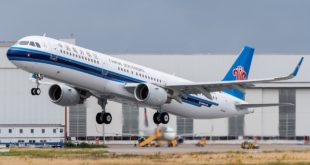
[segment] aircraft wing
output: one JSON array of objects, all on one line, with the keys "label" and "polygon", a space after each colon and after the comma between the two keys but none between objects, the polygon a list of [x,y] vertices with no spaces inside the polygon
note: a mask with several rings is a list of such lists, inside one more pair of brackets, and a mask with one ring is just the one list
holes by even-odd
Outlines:
[{"label": "aircraft wing", "polygon": [[303,57],[302,57],[299,62],[298,64],[292,73],[286,76],[271,78],[262,79],[244,80],[224,81],[214,82],[196,83],[192,83],[172,84],[168,84],[167,83],[166,88],[173,90],[177,95],[198,94],[202,94],[207,97],[207,98],[212,99],[210,92],[214,92],[219,91],[231,89],[237,89],[243,91],[244,91],[245,88],[255,86],[254,84],[257,83],[267,83],[277,81],[288,80],[294,78],[297,74],[302,63],[303,59]]}]

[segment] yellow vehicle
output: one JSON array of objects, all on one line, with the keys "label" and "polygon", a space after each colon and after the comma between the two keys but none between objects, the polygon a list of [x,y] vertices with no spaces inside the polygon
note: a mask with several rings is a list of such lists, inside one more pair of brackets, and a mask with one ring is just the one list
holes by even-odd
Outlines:
[{"label": "yellow vehicle", "polygon": [[259,146],[258,145],[251,142],[246,141],[242,143],[241,144],[241,148],[244,149],[259,149]]},{"label": "yellow vehicle", "polygon": [[161,130],[162,129],[158,128],[156,129],[154,134],[146,138],[144,138],[140,140],[139,141],[139,147],[143,147],[151,145],[153,140],[154,140],[162,136]]},{"label": "yellow vehicle", "polygon": [[168,140],[163,139],[163,135],[162,130],[161,128],[156,128],[154,134],[150,136],[143,138],[139,139],[138,142],[138,146],[141,147],[147,147],[152,146],[159,147],[163,145],[164,144],[168,144],[168,147],[176,147],[177,145],[177,141],[176,139]]},{"label": "yellow vehicle", "polygon": [[204,146],[206,143],[206,137],[202,137],[198,142],[196,145],[196,146],[200,147],[204,147]]}]

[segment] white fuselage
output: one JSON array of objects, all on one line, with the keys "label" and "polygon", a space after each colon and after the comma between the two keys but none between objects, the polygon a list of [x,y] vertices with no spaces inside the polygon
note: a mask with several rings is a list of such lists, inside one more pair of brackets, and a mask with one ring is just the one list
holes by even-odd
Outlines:
[{"label": "white fuselage", "polygon": [[[30,36],[21,39],[20,41],[33,41],[40,44],[40,48],[32,45],[23,45],[18,42],[10,48],[7,55],[10,61],[20,68],[31,73],[38,73],[42,74],[46,77],[65,83],[71,86],[87,90],[99,97],[105,97],[116,102],[136,104],[140,106],[148,106],[136,100],[132,91],[125,88],[126,83],[149,83],[163,87],[167,84],[183,83],[191,81],[139,65],[123,60],[84,48],[47,37],[35,36]],[[169,103],[163,105],[162,110],[172,114],[192,118],[220,118],[246,114],[251,111],[245,110],[236,110],[235,103],[245,103],[244,101],[224,92],[213,92],[212,95],[214,99],[210,100],[202,95],[194,96],[214,103],[210,107],[202,105],[192,104],[188,102],[180,102],[173,100]]]}]

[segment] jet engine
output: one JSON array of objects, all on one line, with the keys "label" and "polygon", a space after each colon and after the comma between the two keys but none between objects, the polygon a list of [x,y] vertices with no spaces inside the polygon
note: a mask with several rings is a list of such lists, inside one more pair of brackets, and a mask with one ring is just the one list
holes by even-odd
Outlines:
[{"label": "jet engine", "polygon": [[78,104],[81,102],[81,96],[77,90],[71,87],[67,86],[63,84],[53,84],[49,89],[49,95],[51,102],[63,106],[70,106]]},{"label": "jet engine", "polygon": [[137,100],[144,103],[154,106],[160,106],[168,102],[168,95],[166,91],[162,88],[158,86],[151,84],[140,84],[135,88],[134,93],[134,95],[136,99]]}]

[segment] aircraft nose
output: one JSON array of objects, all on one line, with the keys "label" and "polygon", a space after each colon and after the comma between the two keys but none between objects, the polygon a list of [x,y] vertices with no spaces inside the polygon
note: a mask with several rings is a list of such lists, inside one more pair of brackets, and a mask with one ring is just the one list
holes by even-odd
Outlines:
[{"label": "aircraft nose", "polygon": [[20,49],[13,46],[11,47],[7,50],[7,58],[10,60],[14,59],[12,58],[25,57],[28,53],[25,51],[21,51]]},{"label": "aircraft nose", "polygon": [[14,50],[13,52],[12,47],[10,47],[7,51],[7,58],[10,59],[14,54]]}]

